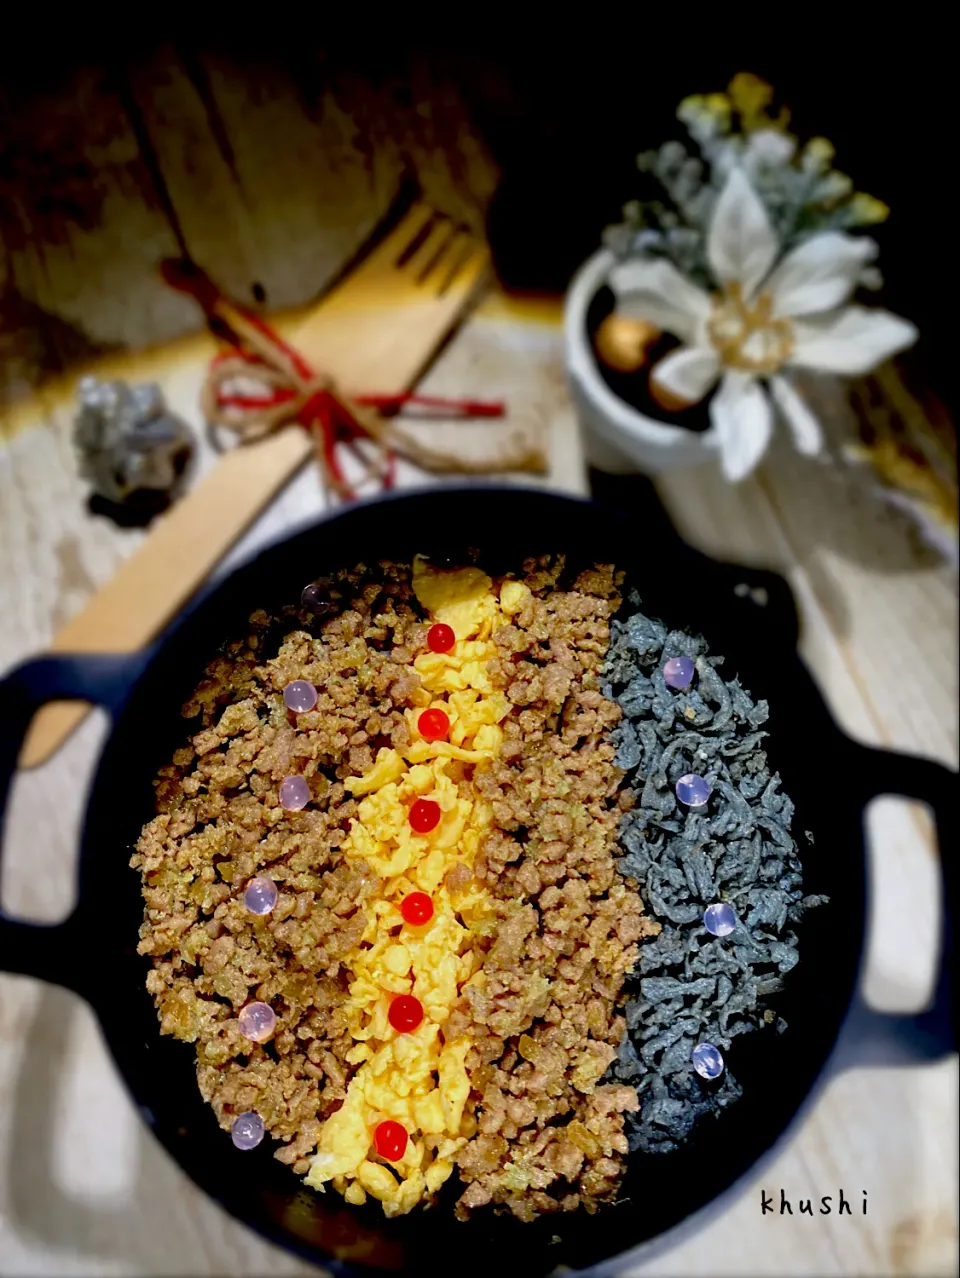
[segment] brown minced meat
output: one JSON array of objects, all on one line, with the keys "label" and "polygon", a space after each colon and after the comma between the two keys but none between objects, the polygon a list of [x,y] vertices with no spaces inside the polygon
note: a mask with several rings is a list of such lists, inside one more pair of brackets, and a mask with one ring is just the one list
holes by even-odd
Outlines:
[{"label": "brown minced meat", "polygon": [[[425,640],[424,619],[405,566],[381,565],[373,572],[362,567],[320,583],[331,615],[323,619],[293,608],[277,619],[254,613],[249,636],[224,649],[183,711],[196,730],[157,779],[157,816],[144,828],[131,864],[141,871],[146,908],[139,949],[153,960],[147,980],[164,1032],[196,1044],[198,1086],[226,1130],[243,1111],[256,1110],[280,1146],[275,1156],[305,1175],[323,1120],[340,1106],[352,1073],[345,1056],[353,1045],[343,1016],[348,974],[342,963],[366,925],[365,907],[380,885],[366,863],[342,864],[338,852],[357,808],[341,782],[368,769],[379,747],[407,742],[404,712],[417,681],[411,660]],[[496,826],[482,848],[475,871],[495,899],[499,926],[486,938],[484,991],[473,988],[445,1026],[445,1036],[469,1033],[475,1045],[467,1057],[479,1129],[460,1153],[461,1216],[492,1200],[526,1220],[543,1211],[593,1206],[614,1194],[627,1151],[622,1114],[638,1104],[633,1088],[598,1085],[625,1028],[616,1007],[623,978],[636,962],[637,942],[660,927],[644,917],[636,886],[616,871],[616,827],[626,799],[604,735],[620,711],[599,693],[598,671],[609,640],[608,618],[618,601],[610,569],[582,574],[569,591],[555,588],[563,561],[527,563],[524,577],[535,596],[495,637],[500,653],[490,673],[512,702],[500,761],[475,777],[493,804]],[[278,1019],[271,1041],[254,1045],[238,1033],[237,1013],[253,997],[270,1003]],[[241,904],[247,880],[266,871],[281,893],[270,915],[254,917]],[[281,690],[298,677],[316,684],[317,708],[289,722]],[[293,772],[309,781],[312,803],[301,813],[279,807],[278,783]]]},{"label": "brown minced meat", "polygon": [[477,1134],[459,1154],[460,1175],[469,1184],[457,1207],[461,1216],[490,1201],[506,1204],[522,1220],[542,1212],[594,1206],[615,1194],[628,1148],[622,1114],[639,1105],[633,1088],[597,1084],[614,1057],[625,1027],[617,1005],[623,980],[636,963],[638,940],[659,933],[660,925],[644,917],[636,885],[621,878],[616,867],[616,829],[629,796],[618,790],[623,776],[613,764],[614,747],[604,739],[621,710],[599,692],[599,669],[609,643],[609,617],[619,603],[612,569],[597,569],[580,575],[568,592],[555,587],[564,562],[526,566],[534,598],[494,638],[501,653],[490,674],[512,703],[500,759],[474,780],[492,802],[496,825],[482,849],[475,872],[498,899],[499,928],[484,963],[485,985],[469,988],[469,1001],[460,1014],[476,1045],[466,1061],[479,1104]]}]

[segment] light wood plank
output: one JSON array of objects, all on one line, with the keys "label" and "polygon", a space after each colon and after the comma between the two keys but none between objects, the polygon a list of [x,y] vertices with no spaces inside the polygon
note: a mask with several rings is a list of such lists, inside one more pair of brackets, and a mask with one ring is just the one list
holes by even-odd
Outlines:
[{"label": "light wood plank", "polygon": [[[415,68],[408,106],[363,95],[357,84],[291,90],[287,76],[260,85],[212,58],[204,61],[213,116],[183,64],[167,51],[144,64],[136,84],[183,219],[224,283],[242,292],[258,279],[274,305],[308,302],[390,198],[402,148],[434,199],[468,220],[479,216],[496,176],[465,121],[454,90]],[[89,1011],[68,997],[21,979],[0,978],[0,1253],[10,1274],[306,1274],[307,1267],[263,1243],[199,1195],[145,1133],[111,1065]],[[673,517],[692,542],[719,556],[776,568],[792,583],[802,613],[802,651],[841,725],[862,739],[955,760],[955,600],[950,582],[917,555],[900,524],[839,501],[829,484],[791,456],[735,490],[702,471],[667,478],[660,486]],[[830,1086],[761,1181],[798,1197],[863,1186],[871,1198],[868,1218],[761,1218],[757,1182],[701,1231],[631,1268],[636,1274],[949,1274],[957,1269],[957,1073],[955,1061],[923,1071],[852,1072]],[[77,71],[62,95],[55,145],[76,139],[98,176],[80,189],[100,202],[89,219],[39,218],[29,182],[16,197],[31,234],[0,252],[4,363],[21,392],[55,369],[46,335],[54,328],[73,358],[94,358],[103,343],[142,345],[188,331],[197,322],[192,304],[161,286],[153,267],[177,247],[121,102],[90,73]],[[86,517],[69,441],[73,376],[0,421],[0,508],[0,670],[38,650],[129,557],[143,536]],[[426,385],[435,393],[505,395],[514,410],[551,426],[551,482],[574,490],[583,487],[575,427],[565,398],[557,333],[523,323],[514,304],[494,297],[433,370]],[[92,719],[52,761],[17,782],[4,886],[6,905],[35,918],[56,918],[68,907],[75,825],[98,736]],[[878,941],[871,954],[867,990],[883,1006],[913,1006],[924,994],[932,915],[930,840],[920,814],[892,801],[875,807],[869,822],[881,878]],[[192,415],[210,343],[202,337],[109,365],[117,375],[161,378],[172,403]],[[227,556],[219,572],[324,505],[314,468],[306,466]],[[465,450],[487,447],[482,426],[456,426]],[[211,131],[219,116],[239,183]],[[32,148],[36,121],[20,113],[15,127]],[[203,446],[200,474],[215,461]],[[155,90],[168,118],[151,110]],[[404,467],[404,483],[423,478]]]},{"label": "light wood plank", "polygon": [[[802,1129],[762,1181],[798,1197],[866,1184],[872,1208],[867,1220],[809,1221],[759,1217],[759,1185],[749,1186],[724,1215],[701,1231],[630,1272],[657,1274],[947,1273],[955,1235],[951,1202],[956,1182],[942,1133],[955,1127],[955,1063],[932,1070],[850,1074],[822,1096]],[[696,470],[662,485],[685,533],[719,555],[785,570],[797,592],[803,618],[805,652],[827,696],[840,705],[851,729],[867,739],[875,729],[870,709],[857,696],[857,688],[817,591],[792,557],[794,552],[759,481],[735,492]],[[37,583],[39,545],[52,518],[54,542],[41,555],[56,565],[58,544],[70,535],[82,549],[74,555],[82,570],[70,570],[70,554],[60,550],[60,580],[71,579],[74,605],[116,559],[130,536],[81,515],[68,446],[69,413],[63,408],[41,428],[22,433],[9,451],[18,458],[17,526],[33,530],[22,542],[15,576],[0,575],[15,617],[23,613]],[[557,331],[503,318],[502,303],[492,297],[435,367],[424,387],[435,394],[503,394],[514,412],[540,411],[545,421],[562,421],[565,401]],[[140,1153],[152,1199],[163,1217],[183,1221],[182,1245],[171,1258],[171,1272],[214,1272],[228,1262],[236,1273],[259,1273],[274,1254],[199,1198],[163,1157],[150,1162]],[[888,832],[880,857],[892,871],[900,912],[890,954],[881,953],[876,995],[889,1002],[908,1000],[922,994],[924,974],[911,958],[928,946],[932,904],[914,899],[904,913],[902,895],[916,875],[916,828],[887,812],[874,836]],[[106,1274],[150,1267],[153,1234],[108,1241],[116,1219],[98,1207],[76,1217],[78,1253],[63,1272]],[[86,1042],[70,1065],[69,1076],[97,1089],[98,1124],[112,1131],[111,1148],[129,1140],[136,1118],[118,1119],[127,1104],[117,1083],[107,1087],[92,1080],[113,1074],[107,1060]],[[319,494],[311,468],[307,468],[230,557],[240,557],[317,507]],[[56,766],[58,787],[76,784],[77,763],[65,753],[18,783],[24,797],[15,824],[26,833]],[[13,1252],[38,1273],[56,1251],[56,1239],[24,1248],[22,1204],[14,1215]],[[202,373],[202,358],[188,368],[180,361],[171,397],[188,413]],[[71,857],[65,831],[48,870],[27,895],[31,912],[43,902],[43,887]],[[46,628],[57,595],[55,574],[33,606],[32,630]],[[33,497],[60,471],[58,513]],[[65,1130],[89,1150],[95,1143],[74,1115],[64,1114]],[[40,1023],[63,1019],[59,1004],[41,1008]],[[59,434],[61,445],[36,449],[36,439]],[[481,436],[471,446],[484,445],[480,423],[455,427]],[[31,988],[27,982],[5,981],[7,988]],[[8,486],[0,510],[10,510]],[[18,459],[34,454],[29,470]],[[22,620],[19,643],[28,643]]]}]

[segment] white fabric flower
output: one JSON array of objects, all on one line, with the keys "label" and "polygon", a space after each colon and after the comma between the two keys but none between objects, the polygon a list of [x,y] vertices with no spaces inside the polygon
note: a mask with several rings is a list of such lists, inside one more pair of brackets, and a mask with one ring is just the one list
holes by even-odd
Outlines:
[{"label": "white fabric flower", "polygon": [[721,380],[721,384],[710,405],[711,428],[707,437],[720,448],[724,473],[733,482],[746,476],[759,462],[772,434],[772,408],[762,382],[791,429],[798,450],[814,455],[822,445],[821,427],[782,371],[792,366],[852,375],[865,373],[918,338],[914,325],[886,311],[845,304],[877,248],[873,241],[832,231],[816,234],[780,258],[780,245],[765,207],[740,165],[731,171],[716,203],[707,235],[706,258],[723,291],[712,297],[663,258],[635,258],[614,266],[610,278],[620,313],[648,320],[685,343],[657,364],[650,376],[657,385],[682,401],[697,403]]}]

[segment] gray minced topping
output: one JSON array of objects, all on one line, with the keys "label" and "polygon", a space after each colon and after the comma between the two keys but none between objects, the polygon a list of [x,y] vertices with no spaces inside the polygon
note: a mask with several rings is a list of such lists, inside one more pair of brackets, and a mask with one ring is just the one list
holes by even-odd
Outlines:
[{"label": "gray minced topping", "polygon": [[[602,692],[619,703],[625,716],[611,734],[617,745],[616,764],[627,772],[625,784],[637,795],[637,806],[622,819],[620,870],[636,879],[649,911],[663,924],[661,934],[641,947],[638,964],[628,984],[627,1027],[610,1075],[637,1087],[642,1109],[626,1118],[631,1148],[654,1152],[673,1151],[703,1115],[722,1110],[742,1094],[729,1066],[715,1083],[702,1081],[692,1068],[691,1053],[698,1042],[709,1042],[726,1053],[738,1035],[773,1024],[779,1033],[787,1027],[768,1004],[799,959],[796,926],[804,910],[826,901],[826,897],[802,895],[802,869],[791,827],[794,809],[761,748],[768,703],[754,701],[737,680],[725,681],[717,671],[723,658],[708,656],[706,642],[641,614],[639,596],[633,590],[626,605],[633,614],[613,621]],[[677,778],[692,771],[708,779],[712,796],[703,809],[684,808],[673,793]],[[719,900],[730,902],[739,917],[735,932],[716,939],[703,926],[704,907]],[[666,659],[683,655],[693,658],[697,672],[692,687],[680,692],[665,685],[662,669]]]}]

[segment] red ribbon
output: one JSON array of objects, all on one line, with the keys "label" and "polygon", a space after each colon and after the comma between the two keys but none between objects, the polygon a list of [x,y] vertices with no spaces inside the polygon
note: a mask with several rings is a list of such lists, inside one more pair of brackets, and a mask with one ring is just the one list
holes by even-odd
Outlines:
[{"label": "red ribbon", "polygon": [[[167,285],[194,298],[204,311],[212,333],[229,347],[211,360],[211,371],[227,360],[242,360],[255,381],[259,371],[270,388],[266,393],[248,395],[227,393],[220,381],[216,383],[213,400],[216,407],[252,416],[302,398],[305,388],[320,383],[290,420],[295,420],[315,434],[325,469],[336,490],[347,500],[357,495],[347,483],[337,455],[337,444],[344,444],[356,452],[359,439],[376,439],[340,395],[324,383],[308,361],[259,316],[225,297],[207,276],[191,262],[167,261],[160,267]],[[460,417],[503,417],[503,403],[402,393],[351,396],[352,402],[385,415],[395,413],[409,404]],[[396,456],[392,449],[386,448],[380,478],[385,489],[394,485]],[[277,376],[286,379],[290,385],[274,385]],[[233,428],[243,434],[243,422],[233,422]]]}]

